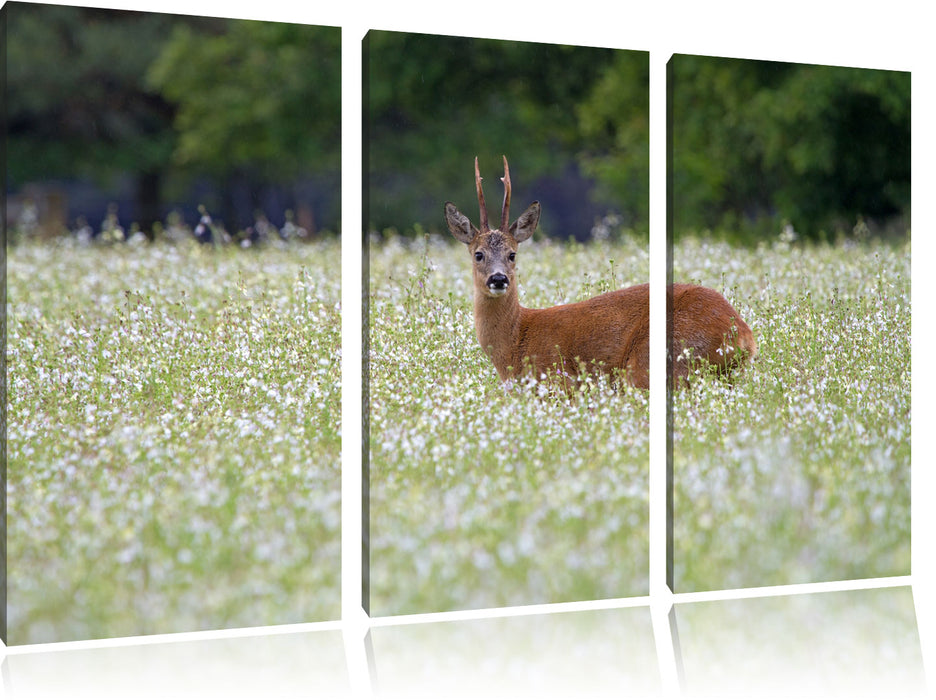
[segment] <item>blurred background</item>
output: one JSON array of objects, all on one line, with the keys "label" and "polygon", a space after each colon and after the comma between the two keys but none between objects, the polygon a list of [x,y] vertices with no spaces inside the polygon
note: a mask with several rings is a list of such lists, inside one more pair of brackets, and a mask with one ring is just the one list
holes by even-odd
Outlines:
[{"label": "blurred background", "polygon": [[806,240],[906,236],[910,227],[910,73],[904,72],[680,55],[672,56],[667,68],[673,236],[707,233],[745,243],[781,233]]},{"label": "blurred background", "polygon": [[649,155],[649,61],[647,52],[403,33],[371,31],[365,39],[365,224],[371,232],[411,234],[423,230],[444,231],[443,204],[450,199],[477,224],[478,207],[472,162],[478,155],[487,203],[495,219],[504,193],[499,179],[503,174],[502,154],[509,160],[512,184],[512,220],[537,198],[544,205],[540,228],[552,237],[584,239],[625,229],[646,237],[648,229]]},{"label": "blurred background", "polygon": [[[216,225],[234,237],[294,225],[310,233],[338,230],[340,213],[340,32],[337,28],[20,3],[6,3],[7,224],[14,238],[21,233],[47,236],[140,231],[149,238],[199,222],[202,204]],[[365,223],[372,232],[443,230],[441,207],[447,199],[476,217],[472,162],[478,155],[492,208],[500,198],[501,154],[511,161],[515,214],[536,198],[545,205],[541,227],[550,236],[581,239],[623,230],[645,236],[648,229],[648,56],[645,52],[377,31],[365,37],[365,154],[368,172]],[[910,73],[676,54],[668,67],[674,235],[700,232],[747,243],[782,232],[814,240],[907,234],[910,217]]]},{"label": "blurred background", "polygon": [[195,227],[205,212],[212,217],[212,230],[234,238],[293,227],[308,235],[338,230],[340,213],[340,29],[336,28],[7,2],[5,44],[7,76],[7,225],[13,239],[21,235],[60,236],[67,232],[88,237],[144,235],[150,238]]}]

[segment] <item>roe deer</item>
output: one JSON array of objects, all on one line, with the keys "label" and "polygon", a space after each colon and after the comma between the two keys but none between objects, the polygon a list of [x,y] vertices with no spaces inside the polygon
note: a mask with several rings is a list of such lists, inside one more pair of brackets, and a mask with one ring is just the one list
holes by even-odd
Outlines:
[{"label": "roe deer", "polygon": [[[450,201],[445,204],[445,217],[450,233],[467,246],[473,261],[475,330],[480,345],[492,361],[502,381],[532,370],[537,378],[550,377],[576,380],[582,367],[591,372],[622,371],[627,382],[636,388],[649,389],[649,284],[643,284],[606,293],[580,302],[540,309],[523,308],[519,302],[514,261],[519,243],[532,237],[540,216],[541,206],[536,200],[508,228],[511,187],[508,164],[504,156],[504,198],[499,229],[490,229],[477,158],[475,162],[475,179],[480,211],[480,228],[476,228]],[[672,382],[688,376],[687,356],[706,361],[726,372],[756,353],[756,345],[750,328],[719,292],[697,285],[676,284],[666,289],[669,309],[669,373]]]}]

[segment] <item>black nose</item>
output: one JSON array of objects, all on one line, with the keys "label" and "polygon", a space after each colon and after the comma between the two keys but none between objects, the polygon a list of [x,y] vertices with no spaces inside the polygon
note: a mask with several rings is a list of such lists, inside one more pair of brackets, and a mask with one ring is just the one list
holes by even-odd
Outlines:
[{"label": "black nose", "polygon": [[487,283],[488,288],[501,290],[506,289],[509,285],[509,280],[507,276],[501,273],[495,273],[488,278]]}]

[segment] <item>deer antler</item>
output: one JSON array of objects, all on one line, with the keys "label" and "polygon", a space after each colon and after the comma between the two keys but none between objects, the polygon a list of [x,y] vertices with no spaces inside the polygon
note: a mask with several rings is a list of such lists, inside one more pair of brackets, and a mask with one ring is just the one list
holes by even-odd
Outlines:
[{"label": "deer antler", "polygon": [[480,231],[485,232],[489,230],[488,215],[484,199],[481,182],[482,180],[480,175],[477,155],[475,161],[475,172],[476,186],[480,209]]},{"label": "deer antler", "polygon": [[505,175],[501,178],[505,188],[503,204],[502,210],[500,231],[507,233],[509,224],[509,211],[511,192],[511,185],[508,164],[506,156],[503,156]]}]

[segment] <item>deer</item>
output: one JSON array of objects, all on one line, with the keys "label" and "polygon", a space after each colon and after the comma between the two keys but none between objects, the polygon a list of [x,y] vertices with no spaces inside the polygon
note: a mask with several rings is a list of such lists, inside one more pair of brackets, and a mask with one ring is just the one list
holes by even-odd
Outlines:
[{"label": "deer", "polygon": [[[504,155],[504,195],[499,228],[490,228],[477,156],[475,160],[475,181],[481,216],[477,227],[449,201],[444,206],[446,224],[452,236],[466,245],[472,262],[475,330],[480,347],[492,361],[500,379],[506,382],[531,373],[536,379],[558,379],[567,389],[581,381],[583,373],[611,374],[638,389],[649,389],[649,283],[640,284],[611,291],[582,301],[538,309],[520,306],[516,262],[518,244],[532,237],[540,220],[541,204],[536,200],[511,224],[509,220],[511,185],[508,161]],[[752,331],[722,294],[711,288],[689,284],[674,284],[667,286],[668,324],[668,375],[672,386],[686,381],[693,361],[704,361],[725,375],[755,357],[757,347]]]}]

